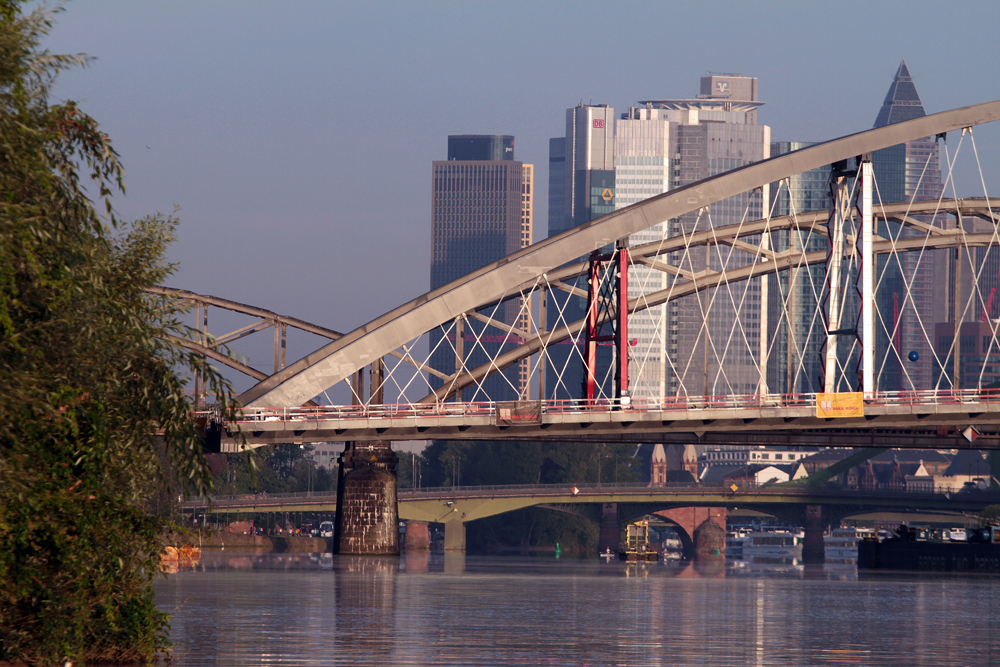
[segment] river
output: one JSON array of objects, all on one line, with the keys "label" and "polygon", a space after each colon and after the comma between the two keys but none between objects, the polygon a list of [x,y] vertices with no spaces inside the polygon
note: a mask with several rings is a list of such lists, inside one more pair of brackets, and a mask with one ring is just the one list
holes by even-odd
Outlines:
[{"label": "river", "polygon": [[178,667],[272,665],[627,666],[638,665],[923,665],[930,666],[1000,665],[1000,577],[919,574],[859,575],[853,567],[833,566],[770,568],[707,563],[630,564],[566,558],[504,558],[425,554],[398,558],[204,552],[199,565],[156,579],[156,603],[171,615],[174,666]]}]

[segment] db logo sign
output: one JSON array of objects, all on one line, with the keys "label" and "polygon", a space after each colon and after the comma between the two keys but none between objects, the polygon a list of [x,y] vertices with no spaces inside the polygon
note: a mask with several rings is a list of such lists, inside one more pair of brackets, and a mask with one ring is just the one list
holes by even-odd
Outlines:
[{"label": "db logo sign", "polygon": [[596,129],[604,129],[605,127],[605,121],[602,119],[594,119],[593,122],[593,128]]}]

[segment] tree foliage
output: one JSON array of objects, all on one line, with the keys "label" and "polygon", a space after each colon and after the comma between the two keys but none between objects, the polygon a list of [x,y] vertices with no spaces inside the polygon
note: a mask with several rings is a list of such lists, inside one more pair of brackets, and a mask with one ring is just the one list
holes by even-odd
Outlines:
[{"label": "tree foliage", "polygon": [[1000,505],[994,504],[985,507],[983,511],[979,514],[981,519],[988,522],[995,522],[1000,521]]},{"label": "tree foliage", "polygon": [[164,252],[174,236],[176,219],[156,215],[125,225],[114,218],[111,195],[124,190],[122,166],[105,133],[73,103],[50,104],[50,90],[61,69],[88,62],[83,56],[53,56],[39,46],[52,24],[52,14],[39,9],[25,15],[15,0],[0,0],[0,660],[19,659],[34,664],[61,664],[66,660],[149,660],[166,642],[166,618],[154,607],[150,580],[158,568],[162,520],[147,510],[148,498],[176,478],[183,490],[206,491],[211,479],[185,391],[186,378],[198,372],[227,411],[232,390],[216,371],[170,338],[191,336],[176,305],[143,289],[162,282],[175,268],[164,262]]},{"label": "tree foliage", "polygon": [[217,494],[246,494],[262,492],[272,493],[317,492],[330,492],[336,488],[336,479],[329,469],[317,466],[311,457],[312,445],[285,444],[259,447],[245,453],[233,454],[214,454],[207,456],[214,475],[214,489]]}]

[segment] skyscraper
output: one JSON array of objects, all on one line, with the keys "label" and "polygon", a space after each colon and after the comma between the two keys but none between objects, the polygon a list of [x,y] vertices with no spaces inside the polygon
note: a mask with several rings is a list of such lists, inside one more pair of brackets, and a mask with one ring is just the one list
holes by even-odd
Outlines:
[{"label": "skyscraper", "polygon": [[[663,386],[667,395],[732,394],[753,393],[766,386],[760,367],[761,329],[753,313],[759,312],[761,297],[760,280],[747,284],[722,286],[668,302],[664,316],[666,349],[663,359]],[[757,109],[764,104],[757,97],[757,78],[736,74],[714,74],[701,78],[700,94],[694,99],[665,99],[641,101],[626,114],[625,120],[669,121],[667,163],[655,164],[659,156],[647,155],[655,163],[641,167],[650,172],[636,176],[639,180],[657,180],[665,167],[669,173],[668,190],[770,157],[770,127],[757,123]],[[761,218],[769,198],[767,186],[759,190],[731,197],[710,206],[707,211],[693,212],[667,222],[666,232],[670,237]],[[724,253],[717,247],[670,254],[669,262],[695,274],[707,267],[717,270],[747,263],[750,254],[739,250]],[[657,151],[661,141],[656,134],[649,134],[650,150]],[[665,276],[667,290],[676,276]],[[640,338],[637,348],[650,347]]]},{"label": "skyscraper", "polygon": [[[792,267],[771,277],[769,295],[769,331],[777,333],[768,356],[769,366],[768,384],[771,392],[790,393],[805,393],[823,390],[820,378],[825,369],[822,355],[827,336],[823,318],[817,315],[817,310],[824,307],[821,298],[825,282],[825,267],[821,265]],[[771,183],[771,217],[792,216],[812,211],[830,210],[831,167],[829,165],[790,176],[781,183]],[[799,253],[826,250],[829,242],[819,235],[796,230],[772,233],[772,250],[779,252],[790,250]],[[811,142],[774,141],[771,145],[771,157],[810,147]]]},{"label": "skyscraper", "polygon": [[[615,174],[614,151],[614,109],[606,105],[581,105],[566,110],[565,135],[550,140],[550,162],[548,235],[552,236],[614,211]],[[546,382],[546,397],[561,399],[582,397],[584,376],[581,346],[569,340],[548,350],[549,365],[545,372]],[[551,328],[580,320],[584,317],[585,307],[582,299],[568,297],[565,292],[549,291],[547,310],[547,326]],[[603,345],[598,354],[599,368],[610,368],[611,352]],[[610,395],[610,377],[597,378],[605,396]],[[580,280],[576,286],[586,291],[585,280]],[[557,176],[562,173],[561,187]]]},{"label": "skyscraper", "polygon": [[[623,114],[617,125],[615,151],[616,209],[624,208],[667,191],[670,187],[671,124],[666,113],[658,108],[632,108]],[[666,393],[666,344],[668,339],[666,303],[634,313],[630,318],[629,335],[636,343],[629,348],[630,391],[632,395],[639,397],[662,398]],[[667,274],[635,263],[630,269],[629,284],[630,297],[657,292],[667,287]],[[634,246],[666,240],[667,224],[659,223],[653,227],[630,236],[629,245]]]},{"label": "skyscraper", "polygon": [[[448,161],[433,161],[431,290],[435,289],[529,245],[532,238],[533,166],[514,160],[514,137],[507,135],[455,135],[448,137]],[[431,333],[431,367],[449,375],[455,372],[455,348],[463,347],[466,369],[470,370],[518,344],[517,336],[508,330],[511,326],[525,330],[527,313],[519,298],[479,313],[485,319],[504,326],[496,326],[472,317],[447,331],[441,330]],[[527,365],[526,361],[487,379],[482,384],[463,390],[463,400],[515,400],[527,392]],[[441,386],[441,380],[432,376],[431,384],[435,389]]]},{"label": "skyscraper", "polygon": [[[875,384],[881,390],[930,389],[935,368],[926,332],[930,322],[945,321],[943,282],[935,275],[947,265],[946,251],[937,251],[911,252],[879,258],[877,266],[876,325],[876,359],[885,359],[885,365]],[[937,199],[942,193],[939,146],[933,136],[875,151],[871,157],[877,189],[877,204]],[[874,124],[875,128],[924,116],[925,112],[905,60],[900,63]],[[900,238],[900,224],[880,222],[875,232],[882,237]],[[920,362],[904,362],[911,352],[917,352]],[[902,239],[912,233],[904,229]]]}]

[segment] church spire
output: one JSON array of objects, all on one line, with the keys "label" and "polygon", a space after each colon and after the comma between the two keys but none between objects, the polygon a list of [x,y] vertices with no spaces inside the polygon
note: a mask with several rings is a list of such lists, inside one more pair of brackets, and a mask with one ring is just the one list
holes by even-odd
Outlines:
[{"label": "church spire", "polygon": [[874,125],[877,128],[903,121],[921,117],[926,115],[904,59],[900,65],[885,98]]}]

